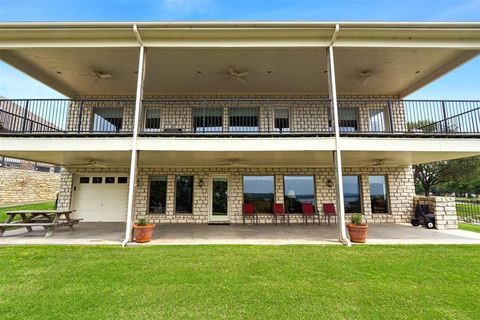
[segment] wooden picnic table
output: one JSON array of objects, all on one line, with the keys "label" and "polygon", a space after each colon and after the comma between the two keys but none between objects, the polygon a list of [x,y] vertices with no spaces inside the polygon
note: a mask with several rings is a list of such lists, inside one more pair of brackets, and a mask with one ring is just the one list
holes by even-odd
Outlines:
[{"label": "wooden picnic table", "polygon": [[[43,227],[46,231],[45,237],[51,236],[54,230],[58,227],[68,226],[73,232],[73,225],[78,224],[81,219],[72,219],[71,214],[75,210],[20,210],[14,211],[5,212],[8,216],[5,222],[0,224],[0,237],[8,229],[21,227],[25,227],[30,232],[32,231],[32,227],[37,226]],[[20,216],[21,220],[14,221],[16,216]]]}]

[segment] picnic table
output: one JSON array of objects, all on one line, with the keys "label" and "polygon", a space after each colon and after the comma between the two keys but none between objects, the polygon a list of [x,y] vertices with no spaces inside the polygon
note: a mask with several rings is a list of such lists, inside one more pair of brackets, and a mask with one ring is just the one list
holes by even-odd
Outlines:
[{"label": "picnic table", "polygon": [[[49,237],[57,227],[69,227],[73,232],[73,225],[78,224],[81,219],[72,219],[71,214],[75,210],[20,210],[18,211],[13,211],[5,212],[8,216],[5,222],[0,224],[0,237],[8,229],[21,227],[25,227],[30,232],[32,231],[32,227],[37,226],[43,227],[46,231],[45,237]],[[22,220],[15,220],[15,216],[20,216]]]}]

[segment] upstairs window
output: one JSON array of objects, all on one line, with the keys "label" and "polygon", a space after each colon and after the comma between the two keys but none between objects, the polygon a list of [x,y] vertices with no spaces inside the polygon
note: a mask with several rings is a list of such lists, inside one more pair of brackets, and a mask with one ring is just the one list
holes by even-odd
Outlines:
[{"label": "upstairs window", "polygon": [[275,132],[281,132],[279,133],[291,131],[290,130],[289,111],[289,109],[274,109],[274,120]]},{"label": "upstairs window", "polygon": [[[339,124],[339,128],[340,132],[354,132],[358,131],[358,119],[357,108],[339,108],[338,110]],[[331,115],[329,112],[329,124],[330,130],[333,130],[333,125],[331,117]]]},{"label": "upstairs window", "polygon": [[160,123],[161,109],[149,108],[148,107],[145,111],[145,126],[144,131],[147,132],[159,132],[160,130]]},{"label": "upstairs window", "polygon": [[370,131],[373,132],[384,132],[386,128],[385,121],[385,113],[383,109],[371,109],[369,110],[370,126]]},{"label": "upstairs window", "polygon": [[223,108],[193,108],[193,121],[194,133],[223,132]]},{"label": "upstairs window", "polygon": [[259,123],[258,108],[254,107],[250,107],[248,108],[233,108],[229,110],[229,132],[259,132]]},{"label": "upstairs window", "polygon": [[93,125],[92,132],[116,132],[121,131],[123,122],[123,108],[93,108]]}]

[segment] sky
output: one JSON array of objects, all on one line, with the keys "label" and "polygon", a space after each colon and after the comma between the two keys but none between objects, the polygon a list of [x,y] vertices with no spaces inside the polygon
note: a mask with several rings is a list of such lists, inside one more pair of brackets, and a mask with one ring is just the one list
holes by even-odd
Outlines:
[{"label": "sky", "polygon": [[[0,0],[0,21],[164,21],[247,20],[283,20],[336,21],[480,21],[480,0],[324,0],[135,0]],[[480,99],[480,58],[479,56],[406,98],[412,99]],[[0,94],[8,98],[60,98],[63,96],[0,61]]]}]

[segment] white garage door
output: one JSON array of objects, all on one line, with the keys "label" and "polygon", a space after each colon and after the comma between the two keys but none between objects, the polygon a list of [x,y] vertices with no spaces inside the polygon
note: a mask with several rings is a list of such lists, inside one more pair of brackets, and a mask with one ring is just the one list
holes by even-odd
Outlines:
[{"label": "white garage door", "polygon": [[81,218],[85,221],[96,222],[126,222],[128,189],[128,179],[126,174],[84,175],[78,174],[75,178],[73,189],[73,201],[72,209],[77,211],[72,215],[77,218]]}]

